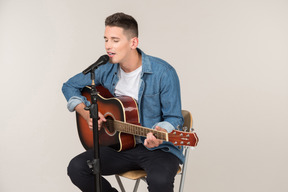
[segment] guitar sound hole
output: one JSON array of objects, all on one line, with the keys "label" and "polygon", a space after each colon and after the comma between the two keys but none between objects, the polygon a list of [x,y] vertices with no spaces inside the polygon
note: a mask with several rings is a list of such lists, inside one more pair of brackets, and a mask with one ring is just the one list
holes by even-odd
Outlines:
[{"label": "guitar sound hole", "polygon": [[111,116],[107,116],[105,117],[107,121],[103,123],[103,127],[108,134],[113,134],[115,132],[114,125],[114,121],[112,117]]}]

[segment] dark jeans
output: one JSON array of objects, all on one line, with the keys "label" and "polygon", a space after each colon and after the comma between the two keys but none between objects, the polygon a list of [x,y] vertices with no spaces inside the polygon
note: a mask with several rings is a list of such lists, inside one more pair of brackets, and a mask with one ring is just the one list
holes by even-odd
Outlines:
[{"label": "dark jeans", "polygon": [[[145,148],[142,144],[139,144],[134,148],[126,151],[118,152],[108,147],[100,147],[100,155],[101,175],[112,175],[121,173],[125,172],[129,170],[138,169],[143,169],[147,172],[147,176],[148,190],[151,192],[173,192],[174,184],[174,178],[177,172],[180,160],[175,156],[170,153],[159,150],[151,151]],[[93,150],[89,150],[71,159],[68,169],[68,174],[74,184],[80,189],[85,192],[95,192],[95,185],[94,176],[91,169],[87,166],[87,160],[93,160]],[[102,176],[102,192],[113,192],[118,190],[111,187],[110,183]]]}]

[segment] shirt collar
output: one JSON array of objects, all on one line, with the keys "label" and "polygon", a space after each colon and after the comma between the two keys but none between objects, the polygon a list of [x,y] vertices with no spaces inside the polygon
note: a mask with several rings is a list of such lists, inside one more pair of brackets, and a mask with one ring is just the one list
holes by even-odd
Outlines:
[{"label": "shirt collar", "polygon": [[145,54],[141,49],[137,48],[138,53],[140,53],[142,57],[142,75],[145,73],[153,73],[152,70],[151,63],[149,59],[148,55]]}]

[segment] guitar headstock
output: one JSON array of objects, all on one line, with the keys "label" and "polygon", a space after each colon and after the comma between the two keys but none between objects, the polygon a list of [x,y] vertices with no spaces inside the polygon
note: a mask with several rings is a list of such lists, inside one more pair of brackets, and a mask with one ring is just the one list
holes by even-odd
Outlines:
[{"label": "guitar headstock", "polygon": [[171,142],[176,146],[195,146],[193,147],[197,146],[199,140],[196,133],[194,132],[186,132],[175,130],[172,131],[172,132],[168,134],[169,140]]}]

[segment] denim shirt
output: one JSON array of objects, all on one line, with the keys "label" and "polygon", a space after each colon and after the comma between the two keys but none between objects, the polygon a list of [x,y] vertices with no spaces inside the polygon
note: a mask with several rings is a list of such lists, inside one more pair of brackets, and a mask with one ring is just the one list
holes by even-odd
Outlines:
[{"label": "denim shirt", "polygon": [[[184,120],[181,111],[181,100],[179,79],[175,70],[173,67],[163,60],[158,58],[147,55],[139,49],[136,50],[142,55],[142,68],[138,98],[138,106],[140,122],[142,126],[154,129],[156,125],[166,129],[168,133],[175,129],[182,127]],[[65,97],[68,102],[67,107],[72,112],[77,105],[83,102],[86,106],[90,104],[85,97],[81,95],[82,88],[88,85],[91,85],[91,77],[90,73],[87,74],[79,73],[63,84],[62,90]],[[119,64],[112,64],[108,62],[108,63],[99,67],[95,71],[95,85],[101,85],[108,89],[114,95],[115,87],[119,79],[118,76],[118,72]],[[162,144],[154,148],[146,148],[150,150],[161,149],[164,151],[170,152],[178,157],[183,164],[184,160],[184,157],[182,153],[182,148],[176,147],[170,142],[164,141]],[[143,137],[141,141],[145,141]]]}]

